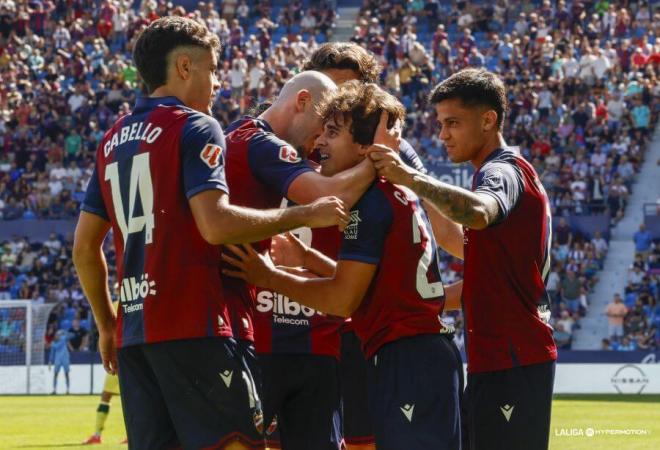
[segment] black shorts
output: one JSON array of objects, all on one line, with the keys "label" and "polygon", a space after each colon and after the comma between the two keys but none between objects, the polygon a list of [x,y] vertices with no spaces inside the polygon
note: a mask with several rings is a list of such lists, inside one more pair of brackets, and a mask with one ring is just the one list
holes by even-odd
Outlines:
[{"label": "black shorts", "polygon": [[341,406],[338,362],[334,357],[318,355],[303,355],[261,354],[258,358],[263,380],[263,393],[264,415],[266,427],[266,439],[269,447],[280,447],[287,450],[340,450],[342,445],[341,422]]},{"label": "black shorts", "polygon": [[367,381],[367,362],[361,349],[361,344],[359,339],[353,331],[342,332],[341,345],[340,374],[341,384],[341,393],[343,409],[343,435],[346,443],[355,445],[375,443],[374,434],[369,405]]},{"label": "black shorts", "polygon": [[555,368],[555,361],[513,368],[507,370],[469,374],[465,396],[467,415],[470,450],[544,450],[548,448],[552,398]]},{"label": "black shorts", "polygon": [[377,450],[461,450],[461,415],[460,410],[462,362],[451,335],[439,334],[424,334],[395,340],[383,346],[369,361],[368,376],[369,396],[374,426],[376,445]]},{"label": "black shorts", "polygon": [[143,450],[157,450],[181,447],[185,449],[220,448],[233,441],[239,441],[250,448],[261,449],[265,447],[263,436],[263,419],[256,385],[235,340],[225,338],[200,338],[131,346],[120,349],[118,353],[120,387],[125,422],[130,449]]}]

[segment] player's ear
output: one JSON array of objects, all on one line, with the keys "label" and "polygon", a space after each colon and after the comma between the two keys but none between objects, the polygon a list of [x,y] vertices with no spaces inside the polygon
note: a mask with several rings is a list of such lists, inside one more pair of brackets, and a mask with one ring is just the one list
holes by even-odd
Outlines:
[{"label": "player's ear", "polygon": [[482,114],[482,131],[487,132],[497,129],[497,113],[493,110],[489,110]]},{"label": "player's ear", "polygon": [[366,154],[370,146],[366,145],[359,145],[358,151],[358,155],[362,157],[366,156]]},{"label": "player's ear", "polygon": [[187,80],[190,78],[192,70],[192,60],[189,54],[183,53],[179,53],[175,59],[175,69],[177,74],[179,78],[183,80]]},{"label": "player's ear", "polygon": [[305,89],[303,89],[297,92],[296,99],[296,112],[303,112],[309,103],[310,104],[312,101],[312,97],[309,91]]}]

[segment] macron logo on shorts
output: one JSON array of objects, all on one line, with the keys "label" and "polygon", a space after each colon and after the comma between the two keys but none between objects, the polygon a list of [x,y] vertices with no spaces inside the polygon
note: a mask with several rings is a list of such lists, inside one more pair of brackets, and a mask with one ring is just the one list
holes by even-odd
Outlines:
[{"label": "macron logo on shorts", "polygon": [[400,408],[405,417],[407,418],[409,422],[412,422],[412,418],[415,404],[411,405],[407,404]]},{"label": "macron logo on shorts", "polygon": [[507,404],[500,408],[507,422],[509,422],[514,408],[516,406],[511,406]]},{"label": "macron logo on shorts", "polygon": [[232,380],[233,372],[229,370],[225,370],[219,374],[220,376],[227,388],[229,388]]}]

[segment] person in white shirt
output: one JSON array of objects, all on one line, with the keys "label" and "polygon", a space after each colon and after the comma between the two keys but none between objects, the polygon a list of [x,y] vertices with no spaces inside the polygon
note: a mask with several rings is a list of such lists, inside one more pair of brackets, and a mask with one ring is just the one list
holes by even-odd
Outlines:
[{"label": "person in white shirt", "polygon": [[565,77],[569,78],[570,77],[576,77],[580,68],[580,65],[574,56],[570,56],[566,55],[563,65],[563,70]]},{"label": "person in white shirt", "polygon": [[605,78],[607,74],[611,67],[611,63],[609,59],[601,48],[598,48],[597,52],[597,56],[593,64],[596,79],[601,80]]},{"label": "person in white shirt", "polygon": [[253,66],[249,73],[249,84],[248,88],[251,95],[255,97],[258,95],[258,90],[260,89],[262,80],[266,73],[264,69],[264,65],[263,62],[259,62]]},{"label": "person in white shirt", "polygon": [[607,103],[608,119],[609,124],[611,128],[617,128],[623,115],[625,107],[625,103],[622,98],[621,94],[619,92],[615,92],[612,97]]},{"label": "person in white shirt", "polygon": [[607,251],[608,250],[608,246],[607,241],[603,238],[601,232],[597,230],[594,234],[594,236],[591,240],[591,244],[593,245],[595,249],[600,255],[604,255]]},{"label": "person in white shirt", "polygon": [[607,156],[603,153],[600,145],[597,145],[593,154],[591,155],[590,160],[591,165],[596,167],[597,168],[598,168],[604,165],[607,159]]},{"label": "person in white shirt", "polygon": [[580,59],[579,63],[580,69],[579,76],[584,82],[590,86],[594,84],[596,78],[595,75],[595,62],[597,58],[590,49],[585,49],[584,53]]}]

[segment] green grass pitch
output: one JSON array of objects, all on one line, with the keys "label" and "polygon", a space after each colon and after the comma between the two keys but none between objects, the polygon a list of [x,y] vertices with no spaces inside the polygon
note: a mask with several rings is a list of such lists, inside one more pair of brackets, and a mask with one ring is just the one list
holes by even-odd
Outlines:
[{"label": "green grass pitch", "polygon": [[[553,404],[553,417],[550,434],[551,444],[549,448],[559,450],[587,449],[609,450],[660,449],[660,396],[585,396],[558,396]],[[71,449],[88,448],[79,444],[93,432],[98,396],[73,396],[0,396],[0,449]],[[99,449],[126,449],[120,443],[125,437],[119,399],[114,397],[103,437],[103,444],[91,447]],[[642,435],[607,435],[601,430],[644,430],[647,434]],[[592,437],[587,436],[589,428],[595,430]]]}]

